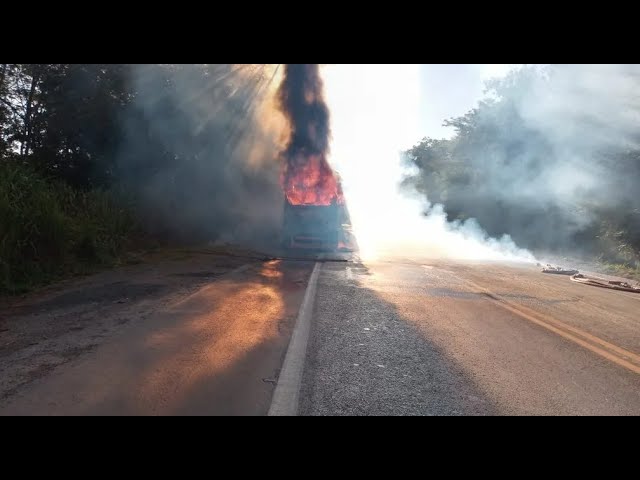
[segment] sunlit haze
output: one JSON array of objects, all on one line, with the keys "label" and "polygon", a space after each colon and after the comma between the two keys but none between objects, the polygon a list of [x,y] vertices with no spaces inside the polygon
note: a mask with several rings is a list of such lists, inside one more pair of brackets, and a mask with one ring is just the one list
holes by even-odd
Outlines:
[{"label": "sunlit haze", "polygon": [[[363,258],[372,258],[384,253],[418,254],[426,256],[487,259],[531,259],[531,255],[517,249],[509,239],[488,240],[474,224],[452,227],[447,223],[441,209],[435,208],[432,214],[419,220],[427,205],[425,201],[400,192],[398,186],[403,174],[400,153],[427,136],[441,138],[449,134],[441,124],[447,118],[465,113],[482,97],[484,79],[509,72],[509,65],[430,65],[327,65],[323,73],[327,99],[331,113],[332,138],[330,162],[341,175],[354,229]],[[428,114],[431,102],[434,106],[434,114]]]}]

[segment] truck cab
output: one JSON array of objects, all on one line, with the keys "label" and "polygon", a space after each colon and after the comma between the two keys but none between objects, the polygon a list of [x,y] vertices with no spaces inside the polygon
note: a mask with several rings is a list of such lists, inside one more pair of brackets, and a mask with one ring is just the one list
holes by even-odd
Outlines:
[{"label": "truck cab", "polygon": [[293,205],[285,198],[283,230],[283,241],[285,248],[294,249],[306,249],[328,251],[333,251],[337,249],[340,238],[340,231],[341,225],[339,217],[339,206],[334,202],[329,205]]}]

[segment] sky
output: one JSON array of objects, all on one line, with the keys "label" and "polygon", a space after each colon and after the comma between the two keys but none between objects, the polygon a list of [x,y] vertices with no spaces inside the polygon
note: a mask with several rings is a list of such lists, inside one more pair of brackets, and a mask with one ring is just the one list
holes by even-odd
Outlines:
[{"label": "sky", "polygon": [[441,122],[448,118],[463,115],[482,98],[484,87],[483,81],[493,77],[500,77],[507,73],[515,65],[501,64],[434,64],[434,65],[420,65],[419,82],[422,95],[420,103],[420,128],[425,132],[425,136],[429,136],[437,138],[449,138],[453,132],[451,128],[443,127]]},{"label": "sky", "polygon": [[347,190],[362,186],[361,176],[366,172],[369,184],[373,183],[379,188],[396,190],[392,179],[400,180],[402,173],[400,166],[399,153],[417,143],[424,137],[448,138],[453,134],[452,129],[441,126],[445,119],[467,113],[482,97],[485,79],[506,74],[514,66],[502,64],[470,64],[398,65],[332,64],[324,67],[323,76],[325,84],[325,91],[331,114],[332,141],[330,163],[341,174]]},{"label": "sky", "polygon": [[[400,159],[400,152],[409,148],[426,136],[441,138],[450,137],[453,132],[441,125],[445,119],[466,113],[482,98],[485,80],[506,74],[514,66],[496,64],[474,65],[445,64],[441,65],[398,65],[333,64],[324,66],[323,74],[326,98],[331,114],[332,139],[329,160],[341,177],[355,232],[363,252],[379,250],[385,241],[398,247],[398,232],[403,232],[403,239],[417,239],[424,244],[424,237],[435,231],[434,226],[418,225],[418,219],[424,206],[424,199],[409,198],[399,192],[398,186],[403,174]],[[430,246],[432,250],[454,240],[440,223],[441,237]],[[425,229],[422,234],[411,234],[419,228]]]}]

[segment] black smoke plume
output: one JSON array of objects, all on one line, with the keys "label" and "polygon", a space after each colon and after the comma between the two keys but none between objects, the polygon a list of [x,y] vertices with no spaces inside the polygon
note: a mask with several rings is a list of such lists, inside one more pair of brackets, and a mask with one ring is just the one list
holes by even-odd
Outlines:
[{"label": "black smoke plume", "polygon": [[334,173],[328,163],[326,156],[329,150],[330,132],[330,116],[323,92],[323,85],[318,64],[287,64],[284,69],[284,77],[277,94],[278,106],[284,115],[288,123],[290,134],[286,147],[281,155],[283,164],[282,183],[286,195],[292,203],[325,204],[339,196],[339,187]]}]

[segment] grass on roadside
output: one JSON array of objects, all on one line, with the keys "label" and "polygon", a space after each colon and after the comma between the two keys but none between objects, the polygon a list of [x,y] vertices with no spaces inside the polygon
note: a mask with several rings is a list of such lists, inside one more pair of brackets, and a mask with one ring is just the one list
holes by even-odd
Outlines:
[{"label": "grass on roadside", "polygon": [[122,256],[135,231],[135,220],[130,210],[107,191],[79,191],[61,182],[47,179],[29,167],[16,162],[0,161],[0,293],[19,293],[66,276],[89,273],[104,266],[116,264],[122,260]]}]

